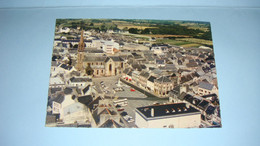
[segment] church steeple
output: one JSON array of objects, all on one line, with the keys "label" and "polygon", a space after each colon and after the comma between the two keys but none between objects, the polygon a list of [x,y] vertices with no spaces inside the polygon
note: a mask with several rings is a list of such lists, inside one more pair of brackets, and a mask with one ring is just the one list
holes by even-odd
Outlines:
[{"label": "church steeple", "polygon": [[81,34],[81,36],[80,41],[78,47],[78,52],[83,52],[85,47],[83,33],[84,32],[82,29]]},{"label": "church steeple", "polygon": [[83,33],[84,32],[82,29],[81,34],[81,36],[80,41],[78,45],[78,50],[77,54],[78,52],[77,59],[77,66],[76,67],[78,71],[82,71],[83,69],[84,54],[84,51],[85,47]]}]

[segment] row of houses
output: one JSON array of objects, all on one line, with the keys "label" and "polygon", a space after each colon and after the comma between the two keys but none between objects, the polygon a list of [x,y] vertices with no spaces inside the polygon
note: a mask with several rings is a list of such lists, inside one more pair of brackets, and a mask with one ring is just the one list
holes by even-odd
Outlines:
[{"label": "row of houses", "polygon": [[138,86],[155,94],[161,97],[167,97],[169,93],[169,91],[173,89],[174,87],[174,82],[171,80],[166,76],[155,76],[155,75],[145,71],[141,71],[141,72],[134,70],[130,68],[126,68],[123,72],[122,74],[122,78],[127,81],[132,83]]}]

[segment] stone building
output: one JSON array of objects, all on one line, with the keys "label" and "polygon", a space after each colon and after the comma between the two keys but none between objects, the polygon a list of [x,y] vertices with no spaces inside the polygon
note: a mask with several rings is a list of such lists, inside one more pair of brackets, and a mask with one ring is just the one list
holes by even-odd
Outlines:
[{"label": "stone building", "polygon": [[169,91],[173,89],[174,86],[173,83],[168,77],[163,76],[159,78],[154,81],[154,92],[158,95],[162,97],[164,97],[168,96]]},{"label": "stone building", "polygon": [[85,46],[84,42],[83,33],[84,32],[82,29],[81,34],[81,36],[80,41],[78,46],[77,63],[76,67],[78,71],[82,71],[83,70],[83,66],[84,56],[85,55],[84,50]]},{"label": "stone building", "polygon": [[93,75],[96,76],[114,76],[122,73],[125,66],[124,60],[120,57],[116,56],[85,56],[84,63],[83,63],[84,68],[88,67],[89,65],[93,70]]}]

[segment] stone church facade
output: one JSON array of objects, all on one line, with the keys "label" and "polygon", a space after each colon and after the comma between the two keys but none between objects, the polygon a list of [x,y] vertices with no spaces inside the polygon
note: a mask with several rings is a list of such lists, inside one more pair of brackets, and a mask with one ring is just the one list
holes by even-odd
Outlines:
[{"label": "stone church facade", "polygon": [[83,67],[86,68],[89,66],[94,70],[93,73],[94,76],[114,76],[120,74],[121,74],[125,67],[125,65],[124,61],[121,57],[115,56],[85,56],[84,63],[83,62]]},{"label": "stone church facade", "polygon": [[87,55],[84,51],[85,47],[83,35],[83,31],[81,31],[81,36],[80,41],[78,46],[78,50],[77,52],[78,54],[76,68],[78,71],[85,72],[86,74],[86,69],[91,70],[91,73],[93,73],[93,76],[113,76],[118,75],[122,73],[125,67],[125,65],[124,61],[121,57],[117,56],[91,56]]}]

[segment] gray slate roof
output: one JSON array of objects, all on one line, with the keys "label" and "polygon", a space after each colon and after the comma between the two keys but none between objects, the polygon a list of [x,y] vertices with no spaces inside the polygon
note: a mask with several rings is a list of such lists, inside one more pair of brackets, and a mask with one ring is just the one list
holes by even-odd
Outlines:
[{"label": "gray slate roof", "polygon": [[149,76],[149,73],[147,72],[142,72],[141,71],[140,76],[142,76],[146,78],[150,77]]},{"label": "gray slate roof", "polygon": [[83,92],[84,94],[89,90],[90,86],[89,84],[88,86],[83,89]]},{"label": "gray slate roof", "polygon": [[92,80],[93,79],[87,78],[77,78],[73,77],[69,80],[72,82],[91,82]]},{"label": "gray slate roof", "polygon": [[86,56],[84,59],[84,61],[85,61],[89,62],[87,61],[92,62],[104,62],[106,59],[106,57],[101,56],[103,57],[91,56]]},{"label": "gray slate roof", "polygon": [[167,77],[163,76],[161,77],[155,81],[159,82],[171,82],[171,80]]},{"label": "gray slate roof", "polygon": [[206,82],[199,82],[199,87],[204,89],[211,90],[213,89],[214,85],[211,84]]},{"label": "gray slate roof", "polygon": [[124,61],[121,57],[117,56],[109,56],[111,57],[107,57],[105,61],[106,62],[110,60],[108,59],[111,59],[116,62],[119,62]]},{"label": "gray slate roof", "polygon": [[131,71],[126,75],[132,76],[132,71]]},{"label": "gray slate roof", "polygon": [[189,62],[191,63],[187,63],[186,66],[189,67],[197,67],[198,66],[196,62]]},{"label": "gray slate roof", "polygon": [[157,77],[151,76],[147,79],[151,82],[155,82],[154,81],[156,78]]}]

